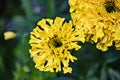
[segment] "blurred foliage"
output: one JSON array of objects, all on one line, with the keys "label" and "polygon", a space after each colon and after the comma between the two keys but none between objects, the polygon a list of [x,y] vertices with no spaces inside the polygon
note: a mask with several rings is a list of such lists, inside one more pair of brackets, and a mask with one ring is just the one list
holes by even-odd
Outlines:
[{"label": "blurred foliage", "polygon": [[[73,70],[72,74],[64,74],[61,72],[58,73],[42,72],[34,68],[34,63],[32,59],[30,58],[29,51],[30,46],[29,43],[29,34],[35,26],[37,22],[38,21],[43,18],[50,18],[54,19],[57,16],[66,18],[67,21],[70,20],[69,8],[68,4],[68,0],[0,0],[0,49],[0,80],[120,80],[120,51],[116,51],[114,47],[110,47],[108,51],[104,52],[100,51],[101,50],[96,49],[95,45],[88,43],[83,44],[83,46],[81,50],[77,51],[71,50],[71,54],[72,54],[78,58],[78,60],[73,63],[71,63],[71,68],[72,66]],[[16,33],[17,37],[14,39],[9,40],[5,41],[3,35],[5,31],[12,31]]]}]

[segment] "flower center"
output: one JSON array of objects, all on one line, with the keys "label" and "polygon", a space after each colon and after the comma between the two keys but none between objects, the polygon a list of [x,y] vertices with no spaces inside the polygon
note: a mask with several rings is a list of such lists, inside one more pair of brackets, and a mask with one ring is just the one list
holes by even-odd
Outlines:
[{"label": "flower center", "polygon": [[54,35],[54,37],[50,39],[49,44],[50,48],[51,47],[57,48],[62,46],[62,42],[60,38],[59,39],[57,35]]},{"label": "flower center", "polygon": [[115,12],[116,12],[116,8],[117,8],[115,5],[115,4],[114,0],[107,0],[104,5],[106,9],[106,10],[108,13]]},{"label": "flower center", "polygon": [[53,39],[52,41],[52,45],[56,48],[60,47],[61,45],[62,47],[62,42],[58,39]]}]

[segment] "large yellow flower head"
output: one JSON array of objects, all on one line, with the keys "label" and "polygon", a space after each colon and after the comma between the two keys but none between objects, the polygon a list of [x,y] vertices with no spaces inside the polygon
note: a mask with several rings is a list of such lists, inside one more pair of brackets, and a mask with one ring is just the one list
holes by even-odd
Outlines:
[{"label": "large yellow flower head", "polygon": [[104,29],[105,29],[109,30],[107,32],[107,37],[108,35],[107,40],[110,39],[110,41],[106,41],[111,43],[114,42],[115,44],[115,46],[117,50],[120,50],[120,34],[119,36],[120,32],[120,0],[100,0],[100,1],[96,9],[97,11],[97,12],[102,20],[103,23],[105,24]]},{"label": "large yellow flower head", "polygon": [[[81,46],[79,46],[77,42],[80,41],[84,41],[79,34],[78,36],[79,32],[73,28],[72,23],[71,21],[67,23],[68,22],[64,22],[65,19],[64,18],[56,17],[56,19],[54,21],[50,19],[44,19],[40,20],[37,24],[37,26],[30,34],[30,40],[29,42],[31,46],[30,52],[31,56],[33,59],[35,63],[35,67],[40,70],[43,71],[58,72],[64,70],[62,71],[65,73],[71,73],[73,68],[69,67],[69,62],[75,62],[73,61],[78,59],[77,58],[71,55],[70,50],[73,49],[77,50],[81,48]],[[60,69],[62,68],[62,70]]]},{"label": "large yellow flower head", "polygon": [[113,45],[114,42],[116,47],[119,51],[120,49],[120,36],[119,38],[120,30],[120,0],[69,0],[70,10],[72,20],[74,25],[80,30],[81,30],[80,34],[82,33],[87,36],[85,36],[86,41],[93,42],[91,43],[96,43],[96,47],[101,50],[104,51],[108,50],[108,47]]}]

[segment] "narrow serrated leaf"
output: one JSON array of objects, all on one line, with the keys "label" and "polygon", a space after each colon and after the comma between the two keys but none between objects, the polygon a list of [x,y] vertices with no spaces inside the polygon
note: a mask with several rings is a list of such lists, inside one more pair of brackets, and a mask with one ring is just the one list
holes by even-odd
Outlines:
[{"label": "narrow serrated leaf", "polygon": [[101,71],[101,73],[100,80],[107,80],[107,74],[105,66],[104,65]]},{"label": "narrow serrated leaf", "polygon": [[[110,68],[109,67],[109,72],[110,76],[112,76],[118,79],[119,80],[120,80],[120,73],[119,72],[114,70]],[[113,80],[114,80],[114,79],[113,78]]]},{"label": "narrow serrated leaf", "polygon": [[89,77],[93,75],[94,75],[95,71],[98,69],[99,65],[99,63],[94,64],[89,70],[88,69],[87,77]]}]

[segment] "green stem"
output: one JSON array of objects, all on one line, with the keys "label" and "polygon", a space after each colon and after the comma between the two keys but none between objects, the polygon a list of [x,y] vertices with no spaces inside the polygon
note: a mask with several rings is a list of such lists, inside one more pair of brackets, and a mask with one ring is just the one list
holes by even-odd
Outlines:
[{"label": "green stem", "polygon": [[52,18],[54,18],[55,13],[54,10],[55,12],[55,7],[54,0],[48,0],[48,12],[47,17]]}]

